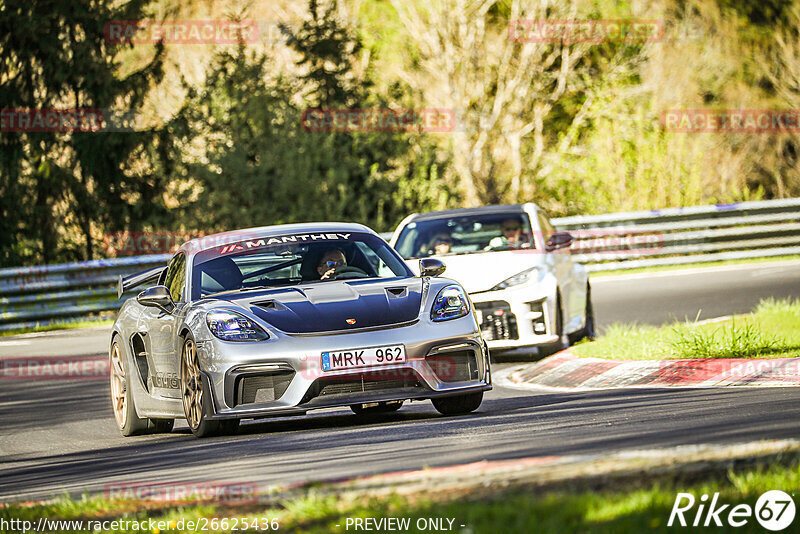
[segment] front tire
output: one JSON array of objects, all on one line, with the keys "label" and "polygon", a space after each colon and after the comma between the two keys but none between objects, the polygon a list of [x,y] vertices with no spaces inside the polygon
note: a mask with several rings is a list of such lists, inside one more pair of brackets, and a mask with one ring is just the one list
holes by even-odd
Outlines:
[{"label": "front tire", "polygon": [[232,434],[238,429],[239,419],[234,419],[222,421],[218,420],[211,420],[208,416],[211,399],[205,394],[208,390],[205,386],[202,373],[200,371],[195,341],[188,335],[184,341],[181,359],[181,383],[184,412],[189,428],[196,437],[200,438],[223,434]]},{"label": "front tire", "polygon": [[595,324],[592,301],[591,300],[591,288],[587,283],[585,315],[585,320],[584,327],[570,335],[570,344],[573,344],[583,339],[594,340],[596,336]]},{"label": "front tire", "polygon": [[435,409],[444,415],[463,415],[474,411],[479,407],[482,402],[483,396],[483,391],[478,392],[449,397],[432,398],[432,402]]}]

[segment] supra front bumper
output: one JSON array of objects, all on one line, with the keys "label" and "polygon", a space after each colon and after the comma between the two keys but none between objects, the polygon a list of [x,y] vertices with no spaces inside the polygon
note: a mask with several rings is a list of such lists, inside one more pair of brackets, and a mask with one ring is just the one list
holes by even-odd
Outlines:
[{"label": "supra front bumper", "polygon": [[493,351],[513,350],[550,344],[558,342],[559,338],[556,332],[555,288],[533,284],[524,284],[502,290],[483,292],[469,295],[478,313],[477,319],[489,349]]},{"label": "supra front bumper", "polygon": [[[269,331],[272,337],[265,342],[249,343],[224,342],[216,339],[197,342],[201,367],[208,383],[214,409],[213,418],[242,418],[300,414],[312,409],[403,399],[424,399],[492,389],[488,350],[471,315],[442,323],[420,320],[411,325],[366,332],[350,332],[302,336]],[[406,362],[330,371],[321,370],[321,353],[401,344],[405,346]]]}]

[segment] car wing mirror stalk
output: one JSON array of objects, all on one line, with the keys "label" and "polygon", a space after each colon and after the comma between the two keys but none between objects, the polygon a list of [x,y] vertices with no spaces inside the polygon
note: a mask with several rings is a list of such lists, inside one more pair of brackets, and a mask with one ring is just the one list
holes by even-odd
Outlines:
[{"label": "car wing mirror stalk", "polygon": [[137,297],[137,302],[143,306],[158,308],[168,313],[171,313],[175,306],[170,294],[169,290],[166,286],[158,285],[149,288],[141,292]]},{"label": "car wing mirror stalk", "polygon": [[546,244],[547,251],[551,251],[570,247],[574,239],[572,235],[568,232],[556,232],[549,238]]},{"label": "car wing mirror stalk", "polygon": [[419,260],[419,269],[421,277],[433,277],[441,275],[445,271],[446,267],[442,261],[434,258],[425,258]]}]

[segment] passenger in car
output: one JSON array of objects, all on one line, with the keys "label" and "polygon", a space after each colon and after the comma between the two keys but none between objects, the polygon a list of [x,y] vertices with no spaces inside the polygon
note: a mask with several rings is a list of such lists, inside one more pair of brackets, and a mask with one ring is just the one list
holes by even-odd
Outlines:
[{"label": "passenger in car", "polygon": [[451,252],[453,241],[450,235],[444,232],[441,232],[436,234],[427,247],[427,255],[444,255]]},{"label": "passenger in car", "polygon": [[492,238],[485,250],[504,249],[510,248],[515,249],[526,248],[530,247],[530,237],[527,233],[523,231],[522,224],[519,218],[514,217],[506,219],[501,223],[501,229],[502,235]]}]

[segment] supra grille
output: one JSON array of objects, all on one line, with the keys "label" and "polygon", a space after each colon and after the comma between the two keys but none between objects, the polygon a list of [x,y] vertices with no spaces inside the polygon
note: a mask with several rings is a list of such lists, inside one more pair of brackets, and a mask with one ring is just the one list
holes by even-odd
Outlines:
[{"label": "supra grille", "polygon": [[488,341],[505,339],[510,340],[519,338],[516,317],[511,311],[510,305],[504,301],[490,301],[492,302],[476,303],[475,307],[480,310],[482,315],[481,328],[482,336]]},{"label": "supra grille", "polygon": [[294,376],[294,372],[287,372],[278,374],[266,375],[244,376],[239,381],[237,401],[237,405],[242,404],[263,403],[280,399],[288,388],[291,381]]},{"label": "supra grille", "polygon": [[474,351],[470,350],[463,350],[444,353],[426,357],[426,360],[438,379],[444,382],[453,382],[474,380],[478,380],[478,369],[477,360]]}]

